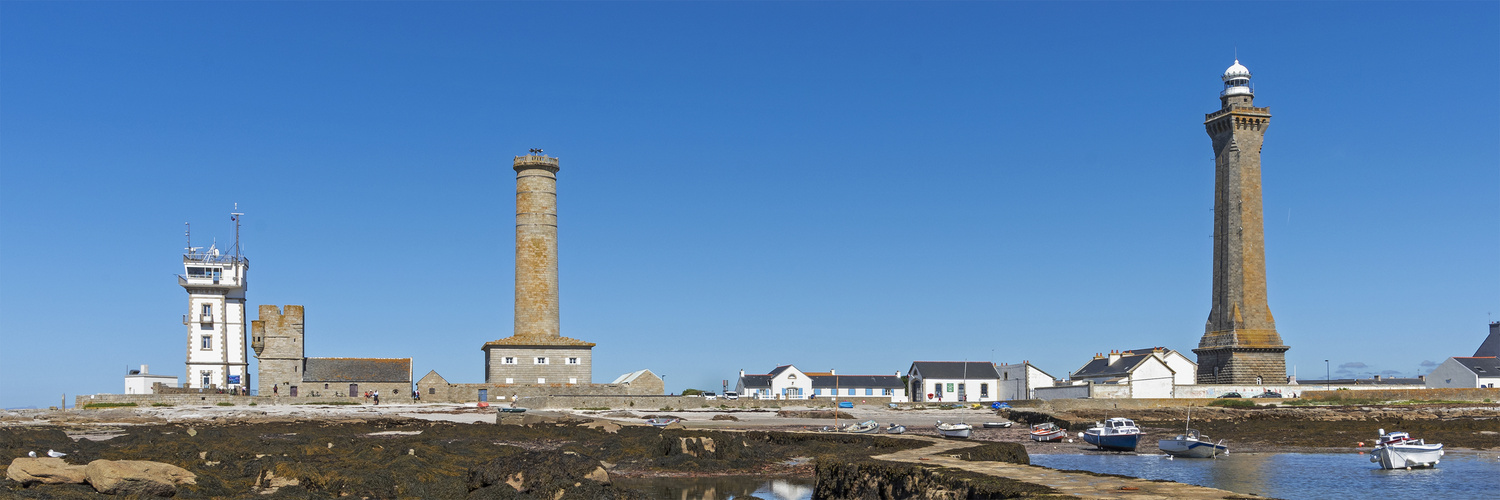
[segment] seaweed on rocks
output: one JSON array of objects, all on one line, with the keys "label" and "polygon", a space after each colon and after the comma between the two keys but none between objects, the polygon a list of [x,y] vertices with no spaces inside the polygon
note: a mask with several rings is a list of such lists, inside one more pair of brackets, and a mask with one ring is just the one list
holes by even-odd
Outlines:
[{"label": "seaweed on rocks", "polygon": [[1060,494],[1055,488],[1001,477],[984,475],[955,469],[866,459],[848,460],[819,458],[816,467],[817,481],[812,498],[816,500],[953,499],[998,499],[1021,498],[1062,499],[1076,497]]},{"label": "seaweed on rocks", "polygon": [[1029,456],[1023,444],[1011,442],[991,442],[972,447],[952,450],[945,453],[967,461],[992,461],[1030,465]]}]

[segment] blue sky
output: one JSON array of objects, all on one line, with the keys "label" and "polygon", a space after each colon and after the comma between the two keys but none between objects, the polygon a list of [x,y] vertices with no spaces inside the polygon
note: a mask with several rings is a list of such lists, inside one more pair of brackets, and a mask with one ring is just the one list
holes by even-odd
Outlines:
[{"label": "blue sky", "polygon": [[153,372],[182,376],[187,299],[176,282],[184,221],[193,223],[195,244],[233,240],[228,212],[239,203],[250,270],[249,304],[305,304],[309,356],[414,357],[417,377],[433,369],[455,382],[482,382],[482,343],[511,334],[514,180],[508,158],[538,146],[559,157],[563,334],[595,342],[595,382],[644,367],[666,375],[669,389],[715,388],[742,369],[760,374],[778,364],[865,374],[904,371],[913,360],[1030,360],[1060,378],[1110,348],[1195,348],[1210,306],[1212,153],[1201,118],[1218,108],[1219,75],[1236,56],[1254,72],[1258,101],[1274,113],[1263,154],[1270,304],[1299,376],[1322,377],[1325,358],[1351,375],[1423,373],[1421,362],[1471,354],[1500,310],[1500,91],[1500,5],[1493,2],[1041,3],[714,3],[6,2],[0,5],[0,341],[0,407],[56,404],[62,394],[121,392],[125,366],[150,363]]}]

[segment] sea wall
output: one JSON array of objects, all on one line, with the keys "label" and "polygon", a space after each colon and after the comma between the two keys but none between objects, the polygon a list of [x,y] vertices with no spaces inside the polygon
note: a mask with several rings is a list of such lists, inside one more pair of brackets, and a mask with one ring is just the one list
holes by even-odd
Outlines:
[{"label": "sea wall", "polygon": [[310,404],[324,402],[341,404],[365,402],[363,398],[339,397],[308,397],[240,396],[224,394],[96,394],[75,396],[74,408],[85,408],[90,404],[103,403],[108,404],[135,403],[137,407],[149,407],[155,405],[185,406],[200,405],[207,406],[228,403],[237,406],[241,405]]},{"label": "sea wall", "polygon": [[1423,388],[1421,389],[1383,389],[1348,391],[1334,391],[1312,390],[1304,392],[1301,396],[1306,399],[1323,400],[1357,399],[1361,400],[1374,399],[1389,401],[1421,400],[1438,401],[1473,401],[1477,402],[1488,401],[1492,402],[1500,401],[1500,388]]}]

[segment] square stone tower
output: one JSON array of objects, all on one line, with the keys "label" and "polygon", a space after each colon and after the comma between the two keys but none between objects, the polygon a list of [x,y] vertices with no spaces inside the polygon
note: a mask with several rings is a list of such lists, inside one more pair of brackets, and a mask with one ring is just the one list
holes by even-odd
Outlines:
[{"label": "square stone tower", "polygon": [[302,369],[305,357],[304,326],[305,307],[298,305],[288,305],[283,309],[273,305],[261,305],[258,309],[258,319],[251,322],[251,343],[258,361],[259,382],[258,394],[265,396],[275,395],[292,396],[291,388],[302,385],[303,376]]},{"label": "square stone tower", "polygon": [[558,159],[540,154],[541,150],[533,150],[532,154],[514,157],[513,168],[517,173],[517,192],[514,327],[513,336],[485,343],[486,384],[591,384],[591,349],[596,344],[560,336],[559,312],[556,172],[560,171]]},{"label": "square stone tower", "polygon": [[1237,61],[1222,76],[1226,88],[1221,93],[1221,110],[1206,115],[1205,127],[1212,140],[1216,164],[1212,306],[1199,347],[1196,381],[1201,384],[1278,384],[1287,382],[1284,355],[1289,348],[1283,344],[1268,306],[1265,264],[1260,155],[1264,136],[1271,116],[1267,107],[1253,107],[1253,89],[1249,86],[1250,72]]}]

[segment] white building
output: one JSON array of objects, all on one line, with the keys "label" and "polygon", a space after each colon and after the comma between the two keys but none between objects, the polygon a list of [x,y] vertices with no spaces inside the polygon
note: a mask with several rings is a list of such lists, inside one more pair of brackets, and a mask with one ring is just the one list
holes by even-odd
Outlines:
[{"label": "white building", "polygon": [[[1107,356],[1096,354],[1095,358],[1069,376],[1073,384],[1115,385],[1124,391],[1110,391],[1124,398],[1174,398],[1174,387],[1179,379],[1177,372],[1169,364],[1169,357],[1163,348],[1149,350],[1123,351],[1113,351]],[[1196,372],[1196,365],[1184,368],[1190,381]]]},{"label": "white building", "polygon": [[1196,384],[1196,375],[1197,365],[1195,361],[1178,351],[1163,347],[1154,347],[1156,348],[1128,350],[1120,353],[1124,356],[1150,354],[1160,358],[1174,373],[1174,383],[1178,385],[1191,385]]},{"label": "white building", "polygon": [[812,380],[803,372],[791,365],[776,366],[769,374],[745,374],[742,369],[735,390],[743,397],[748,397],[758,399],[806,399],[812,395]]},{"label": "white building", "polygon": [[1051,387],[1055,385],[1056,381],[1054,377],[1031,364],[1027,360],[1020,364],[1000,364],[995,367],[1000,376],[998,388],[998,399],[1006,401],[1034,399],[1034,390],[1043,387]]},{"label": "white building", "polygon": [[1500,358],[1490,356],[1486,357],[1452,357],[1447,359],[1431,372],[1425,376],[1426,387],[1435,388],[1491,388],[1500,387]]},{"label": "white building", "polygon": [[830,398],[840,400],[859,400],[877,399],[881,402],[908,402],[907,392],[899,374],[891,375],[839,375],[833,370],[826,372],[804,372],[791,365],[778,366],[767,374],[745,374],[742,369],[735,390],[742,397],[761,399],[801,399]]},{"label": "white building", "polygon": [[1000,377],[994,364],[990,362],[963,362],[915,361],[908,372],[908,381],[912,401],[939,402],[990,402],[999,400]]},{"label": "white building", "polygon": [[248,375],[245,302],[248,262],[238,251],[238,216],[237,212],[233,218],[236,223],[236,247],[233,254],[224,254],[212,246],[207,250],[191,246],[183,256],[184,274],[178,275],[178,282],[189,295],[189,312],[182,318],[187,332],[185,387],[204,388],[212,386],[227,390],[251,387]]},{"label": "white building", "polygon": [[125,376],[124,385],[124,394],[154,394],[153,386],[157,383],[161,383],[170,387],[176,387],[177,383],[177,377],[175,376],[148,374],[149,365],[141,365],[140,370],[133,370]]}]

